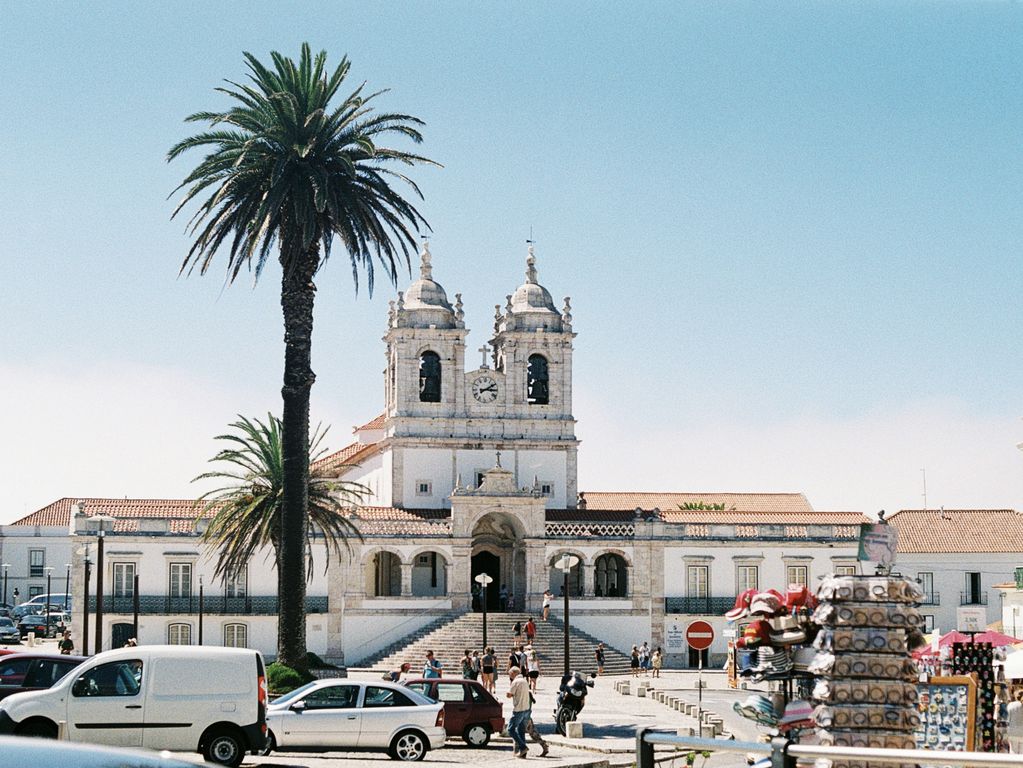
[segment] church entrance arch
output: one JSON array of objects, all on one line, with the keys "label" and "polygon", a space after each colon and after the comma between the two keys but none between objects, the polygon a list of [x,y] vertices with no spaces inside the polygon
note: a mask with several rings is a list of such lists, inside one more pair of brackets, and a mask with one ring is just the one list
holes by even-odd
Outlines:
[{"label": "church entrance arch", "polygon": [[494,580],[487,588],[488,610],[502,610],[500,595],[502,587],[507,589],[509,609],[521,610],[527,593],[524,543],[524,529],[520,521],[507,512],[498,510],[483,514],[476,522],[472,530],[471,565],[470,569],[472,577],[485,572]]}]

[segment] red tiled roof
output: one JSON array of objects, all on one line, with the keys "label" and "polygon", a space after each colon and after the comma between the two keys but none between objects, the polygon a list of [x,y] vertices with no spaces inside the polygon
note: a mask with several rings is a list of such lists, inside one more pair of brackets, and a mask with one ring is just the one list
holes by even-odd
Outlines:
[{"label": "red tiled roof", "polygon": [[[117,518],[182,518],[192,520],[199,516],[200,508],[194,499],[123,499],[64,497],[11,524],[13,525],[27,525],[70,526],[73,504],[83,502],[87,515],[107,515]],[[121,520],[114,525],[115,530],[120,530]]]},{"label": "red tiled roof", "polygon": [[996,510],[903,510],[887,517],[886,521],[898,530],[898,552],[910,553],[1023,553],[1023,514],[1011,509]]},{"label": "red tiled roof", "polygon": [[360,531],[365,535],[448,535],[451,531],[450,509],[402,509],[390,507],[363,507],[349,513],[349,517],[354,519]]},{"label": "red tiled roof", "polygon": [[[864,514],[856,512],[780,511],[757,512],[710,510],[670,510],[661,511],[661,518],[669,523],[735,524],[739,525],[758,524],[793,525],[859,525],[870,521]],[[635,517],[635,509],[616,510],[596,509],[587,508],[571,510],[547,510],[547,522],[631,522]],[[650,514],[642,514],[645,520]]]},{"label": "red tiled roof", "polygon": [[356,464],[370,454],[378,443],[363,443],[355,442],[331,454],[325,456],[312,463],[311,468],[321,469],[328,472],[341,470],[344,466]]},{"label": "red tiled roof", "polygon": [[386,417],[386,413],[381,413],[371,421],[361,426],[355,428],[352,432],[358,432],[364,430],[378,430],[384,428]]},{"label": "red tiled roof", "polygon": [[[580,497],[587,510],[622,510],[639,508],[645,510],[659,509],[663,512],[674,511],[689,511],[680,509],[684,504],[724,505],[726,511],[753,512],[814,512],[813,508],[802,493],[741,493],[715,492],[705,493],[683,492],[581,492]],[[692,510],[700,513],[705,510]]]}]

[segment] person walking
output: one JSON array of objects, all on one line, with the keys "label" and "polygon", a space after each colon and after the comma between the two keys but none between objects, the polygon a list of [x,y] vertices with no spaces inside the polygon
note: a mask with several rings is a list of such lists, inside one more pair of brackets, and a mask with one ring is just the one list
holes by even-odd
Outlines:
[{"label": "person walking", "polygon": [[1014,699],[1006,707],[1007,719],[1006,738],[1008,742],[1010,753],[1015,754],[1023,754],[1023,690],[1016,692]]},{"label": "person walking", "polygon": [[462,677],[465,679],[472,679],[472,675],[473,669],[471,653],[470,649],[465,649],[464,654],[461,660],[461,667]]},{"label": "person walking", "polygon": [[549,745],[542,737],[536,728],[530,712],[530,717],[527,722],[525,730],[526,735],[528,735],[534,743],[540,744],[542,750],[539,757],[546,757],[549,751]]},{"label": "person walking", "polygon": [[639,650],[640,664],[644,676],[648,676],[650,667],[650,649],[648,644],[645,640]]},{"label": "person walking", "polygon": [[474,650],[472,654],[471,677],[472,680],[479,680],[481,671],[481,662],[480,653],[478,650]]},{"label": "person walking", "polygon": [[637,677],[639,673],[640,663],[639,648],[633,644],[630,657],[630,665],[632,677]]},{"label": "person walking", "polygon": [[521,621],[516,621],[513,627],[513,633],[516,644],[522,643],[522,638],[523,630]]},{"label": "person walking", "polygon": [[537,689],[537,682],[540,675],[540,666],[537,654],[531,645],[526,647],[526,672],[530,688],[530,690],[535,692]]},{"label": "person walking", "polygon": [[651,658],[651,664],[653,672],[652,675],[655,678],[659,678],[661,669],[663,664],[663,656],[661,648],[657,647],[654,651]]},{"label": "person walking", "polygon": [[405,662],[400,665],[399,669],[391,672],[385,673],[383,679],[387,680],[394,683],[402,683],[409,678],[408,677],[412,665],[408,662]]},{"label": "person walking", "polygon": [[518,667],[512,667],[509,672],[510,687],[505,697],[512,699],[512,707],[513,713],[509,723],[508,731],[515,745],[513,752],[514,757],[523,758],[527,756],[528,750],[525,740],[525,732],[526,724],[531,717],[531,696],[528,684]]},{"label": "person walking", "polygon": [[63,636],[58,646],[61,655],[71,655],[74,649],[74,645],[70,631],[64,631]]},{"label": "person walking", "polygon": [[518,646],[513,645],[508,658],[508,673],[513,668],[519,668],[521,672],[521,665]]},{"label": "person walking", "polygon": [[491,693],[495,693],[496,681],[496,659],[492,647],[487,647],[484,654],[481,659],[481,664],[482,682],[486,690]]},{"label": "person walking", "polygon": [[506,585],[502,584],[499,591],[499,603],[501,612],[506,612],[508,608],[509,593]]},{"label": "person walking", "polygon": [[595,657],[597,668],[597,674],[601,676],[604,672],[605,656],[604,644],[600,641],[595,650]]},{"label": "person walking", "polygon": [[443,671],[443,664],[435,658],[433,650],[428,650],[426,654],[426,662],[425,662],[422,676],[429,679],[442,677]]},{"label": "person walking", "polygon": [[530,617],[524,626],[527,644],[532,645],[536,635],[536,625],[532,617]]},{"label": "person walking", "polygon": [[549,588],[543,592],[542,615],[542,619],[544,622],[548,621],[550,612],[551,604],[554,596]]}]

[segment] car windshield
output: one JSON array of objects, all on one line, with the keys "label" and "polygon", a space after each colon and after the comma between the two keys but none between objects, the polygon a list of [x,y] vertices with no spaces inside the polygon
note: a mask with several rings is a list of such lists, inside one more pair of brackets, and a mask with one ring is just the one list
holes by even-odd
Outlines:
[{"label": "car windshield", "polygon": [[291,702],[316,686],[316,681],[306,684],[272,701],[271,706],[281,705],[286,704]]}]

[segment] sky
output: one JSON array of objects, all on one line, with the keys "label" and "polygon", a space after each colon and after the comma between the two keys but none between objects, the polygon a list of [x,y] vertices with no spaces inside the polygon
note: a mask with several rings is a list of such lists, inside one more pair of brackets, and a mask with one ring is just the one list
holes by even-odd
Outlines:
[{"label": "sky", "polygon": [[[1011,2],[755,3],[616,2],[510,3],[114,3],[0,3],[0,381],[5,439],[0,440],[0,523],[12,521],[62,496],[188,497],[234,415],[279,412],[283,351],[277,268],[226,285],[223,259],[205,276],[178,274],[189,243],[183,219],[171,220],[176,187],[201,156],[166,162],[167,149],[190,132],[185,115],[228,105],[215,88],[245,75],[242,52],[298,54],[302,42],[353,62],[349,85],[386,89],[377,106],[425,120],[421,152],[444,166],[414,169],[432,234],[434,275],[452,297],[462,292],[471,350],[487,341],[495,307],[524,280],[525,240],[533,234],[540,280],[557,299],[571,295],[576,339],[574,377],[581,490],[803,491],[817,509],[872,512],[924,506],[952,508],[1023,508],[1023,375],[1019,205],[1023,190],[1023,4]],[[339,248],[318,277],[312,411],[337,449],[382,409],[385,314],[396,289],[384,280],[356,292],[345,254]]]}]

